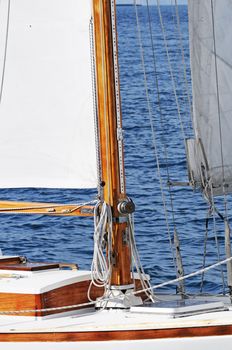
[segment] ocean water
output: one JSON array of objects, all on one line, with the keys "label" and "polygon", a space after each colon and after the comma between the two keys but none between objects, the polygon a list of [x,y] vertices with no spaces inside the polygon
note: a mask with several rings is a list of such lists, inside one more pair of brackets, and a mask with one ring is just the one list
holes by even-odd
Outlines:
[{"label": "ocean water", "polygon": [[[179,234],[184,269],[186,274],[201,268],[204,249],[205,222],[207,206],[200,193],[194,192],[188,187],[173,187],[170,195],[167,183],[168,178],[174,181],[187,181],[187,170],[184,143],[174,95],[160,22],[159,14],[155,6],[151,6],[148,13],[147,6],[138,6],[141,44],[138,38],[138,27],[136,21],[134,6],[117,6],[119,48],[120,77],[125,145],[125,160],[128,194],[134,201],[136,206],[135,221],[135,232],[138,248],[145,271],[150,274],[153,285],[176,277],[166,220],[168,220],[171,240],[173,237],[173,227],[175,226]],[[0,220],[0,247],[5,254],[16,254],[25,255],[32,260],[76,262],[83,269],[89,269],[91,264],[93,243],[93,219],[83,218],[71,218],[21,215],[1,215]],[[191,94],[188,40],[188,21],[187,6],[179,6],[181,40],[186,62],[187,83],[184,77],[180,42],[174,7],[164,5],[161,9],[180,110],[185,137],[192,136],[190,108],[188,102],[187,85]],[[57,202],[79,202],[91,200],[95,195],[95,191],[31,189],[17,189],[13,190],[0,190],[0,199]],[[221,277],[221,269],[208,272],[205,276],[204,292],[222,292]],[[207,246],[206,265],[216,262],[218,253],[211,221]],[[186,281],[188,293],[199,292],[201,277]],[[223,230],[219,221],[217,236],[220,247],[220,256],[224,259]],[[162,176],[163,197],[160,189],[159,171]],[[158,80],[161,114],[158,100],[156,76]],[[164,289],[175,292],[175,285]],[[159,170],[156,159],[156,150],[159,155]],[[144,68],[146,73],[146,83],[144,86]],[[165,197],[165,210],[161,199]],[[156,62],[156,74],[154,67],[154,58]],[[141,61],[141,53],[143,57],[144,67]]]}]

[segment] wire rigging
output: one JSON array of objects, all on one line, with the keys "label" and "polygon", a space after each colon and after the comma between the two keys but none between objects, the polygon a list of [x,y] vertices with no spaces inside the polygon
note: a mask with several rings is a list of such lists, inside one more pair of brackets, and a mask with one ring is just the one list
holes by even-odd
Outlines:
[{"label": "wire rigging", "polygon": [[[153,30],[152,23],[151,13],[150,11],[149,0],[146,0],[147,11],[149,27],[149,32],[151,44],[152,55],[152,59],[154,72],[154,76],[157,95],[157,99],[161,128],[162,143],[164,147],[165,168],[166,168],[168,188],[169,192],[171,211],[172,222],[175,234],[177,238],[179,242],[175,219],[174,206],[173,197],[171,188],[170,183],[171,183],[168,162],[168,156],[167,145],[166,140],[164,136],[164,118],[161,101],[159,81],[158,78],[157,63],[155,49]],[[178,261],[180,264],[182,260],[179,259],[176,264],[174,255],[175,243],[173,244],[171,236],[170,229],[168,221],[167,222],[167,227],[170,247],[172,252],[174,265],[176,272],[177,277],[182,270],[183,272],[183,265],[178,269]],[[180,286],[180,291],[184,290],[184,286]]]},{"label": "wire rigging", "polygon": [[183,138],[184,141],[186,139],[184,128],[181,114],[179,101],[178,99],[176,85],[172,67],[170,55],[169,50],[166,33],[165,34],[165,29],[164,25],[163,18],[160,5],[160,0],[157,0],[157,5],[160,22],[165,48],[168,64],[169,73],[171,78],[172,86],[176,104],[178,116],[179,118],[180,126]]},{"label": "wire rigging", "polygon": [[[209,270],[214,269],[221,265],[223,265],[227,263],[232,260],[232,257],[231,257],[218,262],[201,269],[188,274],[188,275],[167,281],[156,285],[150,286],[144,289],[140,289],[135,291],[131,291],[131,295],[136,295],[145,292],[150,292],[156,289],[159,289],[165,286],[175,284],[181,280],[184,280],[189,279],[196,276],[209,271]],[[84,303],[65,306],[48,308],[38,309],[24,310],[26,309],[18,310],[6,310],[0,311],[0,315],[5,315],[9,314],[10,315],[19,314],[26,313],[24,314],[35,312],[46,312],[51,311],[66,310],[75,308],[79,308],[89,306],[94,306],[98,301],[99,300],[95,301],[91,301]],[[102,301],[110,301],[110,297],[105,297],[107,298],[102,298]]]},{"label": "wire rigging", "polygon": [[[187,96],[188,106],[192,124],[193,124],[193,115],[192,110],[191,95],[189,87],[189,84],[187,76],[187,68],[185,56],[183,41],[181,30],[180,18],[178,6],[178,0],[174,0],[175,4],[174,3],[175,8],[175,12],[174,16],[176,20],[176,27],[179,41],[178,39],[178,41],[181,54],[181,61],[182,59],[181,70],[182,70],[184,79],[186,96]],[[188,127],[192,130],[192,125]]]},{"label": "wire rigging", "polygon": [[132,263],[132,274],[134,269],[133,264],[138,274],[142,289],[145,289],[145,293],[148,298],[149,299],[154,302],[155,297],[152,291],[152,289],[146,290],[150,285],[150,288],[152,288],[150,283],[148,279],[146,277],[145,272],[141,263],[134,236],[134,219],[133,214],[129,216],[129,240],[131,249]]},{"label": "wire rigging", "polygon": [[137,6],[137,2],[138,1],[134,0],[134,4],[136,17],[137,29],[138,39],[140,51],[143,74],[145,93],[146,93],[146,97],[148,112],[150,124],[152,135],[152,141],[156,163],[158,176],[159,180],[162,200],[164,210],[165,220],[169,238],[169,243],[171,248],[173,264],[175,269],[175,271],[177,271],[176,266],[171,236],[169,224],[168,213],[166,202],[166,200],[164,190],[163,180],[161,174],[160,164],[157,146],[156,132],[155,131],[153,123],[153,115],[151,103],[149,93],[148,83],[146,70],[144,56],[144,49],[142,41],[140,21],[139,18]]},{"label": "wire rigging", "polygon": [[[220,213],[215,204],[213,193],[213,187],[212,182],[210,179],[207,182],[203,193],[205,198],[208,203],[209,209],[209,213],[213,218],[213,229],[215,240],[216,247],[217,251],[217,258],[219,262],[221,259],[220,247],[219,243],[217,226],[216,215],[217,214],[220,219],[224,221],[225,219],[221,213]],[[223,294],[225,294],[225,281],[224,274],[222,266],[220,266],[220,268],[222,283]]]}]

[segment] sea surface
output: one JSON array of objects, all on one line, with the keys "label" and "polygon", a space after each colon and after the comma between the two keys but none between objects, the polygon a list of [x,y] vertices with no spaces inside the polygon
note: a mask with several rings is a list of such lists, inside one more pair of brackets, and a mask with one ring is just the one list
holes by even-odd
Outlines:
[{"label": "sea surface", "polygon": [[[173,231],[174,225],[179,235],[185,275],[202,267],[204,250],[205,222],[207,211],[207,205],[200,193],[192,191],[190,187],[182,186],[172,187],[170,193],[167,180],[188,182],[183,133],[185,137],[191,137],[193,133],[191,127],[191,108],[189,104],[191,97],[191,89],[188,40],[188,19],[187,6],[179,6],[180,28],[176,16],[175,6],[161,6],[163,23],[172,71],[183,127],[180,122],[173,87],[158,10],[154,5],[149,8],[142,6],[137,7],[138,23],[134,6],[117,6],[120,76],[125,147],[125,160],[127,180],[127,192],[136,204],[135,221],[135,234],[142,263],[146,272],[150,274],[153,285],[175,278],[176,274],[173,264],[173,251],[170,247],[170,239],[173,240]],[[28,215],[1,215],[0,220],[0,247],[4,254],[14,254],[25,255],[32,260],[77,262],[81,269],[90,269],[93,245],[93,220],[89,218],[32,216]],[[57,202],[76,202],[89,201],[95,197],[96,191],[31,189],[6,190],[0,190],[0,199]],[[205,275],[203,291],[220,293],[224,291],[221,281],[221,269],[210,271]],[[216,243],[212,220],[210,220],[206,253],[206,266],[218,260],[218,249]],[[187,293],[200,292],[201,276],[186,281]],[[217,239],[220,245],[220,259],[224,258],[223,229],[219,221],[217,225]],[[164,289],[175,292],[175,286],[169,286]],[[159,154],[158,163],[155,154]],[[187,81],[184,72],[185,65]]]}]

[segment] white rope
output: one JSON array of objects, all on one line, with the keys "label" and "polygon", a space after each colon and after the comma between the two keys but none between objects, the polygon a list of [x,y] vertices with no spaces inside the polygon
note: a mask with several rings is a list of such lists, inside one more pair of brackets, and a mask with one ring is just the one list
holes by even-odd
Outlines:
[{"label": "white rope", "polygon": [[138,273],[142,288],[146,290],[147,286],[151,289],[145,292],[148,298],[152,300],[154,303],[154,297],[149,280],[148,281],[145,277],[145,272],[141,263],[134,236],[134,220],[133,215],[129,215],[129,238],[131,250],[132,262],[133,262],[137,272]]},{"label": "white rope", "polygon": [[[94,228],[95,226],[94,235],[94,247],[93,258],[91,268],[91,283],[88,292],[88,297],[91,301],[90,293],[92,285],[105,288],[105,291],[110,288],[111,273],[111,269],[112,245],[112,214],[110,206],[105,203],[100,202],[99,201],[95,207],[94,214]],[[105,249],[107,245],[107,255]]]},{"label": "white rope", "polygon": [[[221,265],[226,264],[227,262],[232,260],[232,257],[231,257],[211,265],[205,268],[196,271],[187,275],[171,280],[162,283],[157,285],[146,288],[136,291],[130,293],[134,295],[142,293],[150,292],[155,289],[161,288],[168,285],[172,284],[176,284],[178,282],[198,275],[208,271],[212,269],[216,268]],[[3,310],[5,311],[0,311],[0,315],[13,314],[28,313],[45,312],[63,310],[68,309],[77,308],[94,305],[100,300],[96,300],[98,301],[93,301],[85,303],[59,307],[49,308],[29,310],[19,310],[15,311],[9,310],[11,311]],[[112,299],[110,298],[103,298],[102,301],[109,301]]]},{"label": "white rope", "polygon": [[36,313],[47,312],[56,311],[61,310],[59,311],[66,310],[75,308],[79,308],[93,305],[97,302],[96,301],[93,301],[89,302],[80,304],[76,304],[67,306],[58,307],[48,308],[38,309],[24,310],[20,310],[0,311],[0,315],[7,315],[12,314],[12,315],[16,314],[29,313]]},{"label": "white rope", "polygon": [[[112,254],[112,214],[110,206],[105,203],[99,202],[98,203],[95,208],[94,215],[94,224],[95,228],[94,237],[94,248],[93,259],[91,267],[91,282],[88,291],[88,299],[92,301],[91,296],[91,289],[93,285],[100,288],[104,288],[105,290],[102,298],[103,300],[110,295],[111,278]],[[142,288],[144,289],[148,287],[151,288],[150,282],[145,277],[145,273],[140,260],[134,237],[134,230],[133,215],[128,215],[128,223],[129,237],[132,260],[132,273],[135,268],[139,276]],[[152,292],[145,292],[148,298],[154,301],[154,297]],[[105,251],[107,245],[107,252]]]},{"label": "white rope", "polygon": [[[222,265],[225,264],[231,260],[232,260],[232,257],[231,257],[224,260],[218,262],[207,267],[196,271],[184,276],[171,280],[162,283],[151,287],[152,290],[164,287],[165,286],[172,284],[176,284],[176,283],[186,279],[191,278],[206,272],[217,267]],[[135,294],[142,293],[147,291],[151,289],[147,288],[146,289],[137,291],[132,293]]]}]

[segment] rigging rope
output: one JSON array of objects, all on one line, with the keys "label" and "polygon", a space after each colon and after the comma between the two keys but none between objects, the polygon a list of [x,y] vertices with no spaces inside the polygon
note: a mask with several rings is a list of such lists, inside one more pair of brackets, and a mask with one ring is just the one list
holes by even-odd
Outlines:
[{"label": "rigging rope", "polygon": [[[219,262],[221,259],[220,248],[218,236],[216,220],[215,214],[217,214],[220,218],[224,222],[225,219],[221,213],[220,213],[215,204],[213,193],[213,189],[212,180],[210,179],[205,182],[203,192],[205,198],[209,206],[209,212],[213,217],[213,230],[215,238],[215,242],[217,251],[217,257]],[[225,282],[224,273],[222,267],[221,268],[221,276],[222,282],[223,294],[225,294]]]},{"label": "rigging rope", "polygon": [[[181,66],[184,78],[185,85],[185,89],[187,97],[189,112],[191,117],[192,125],[193,123],[193,115],[192,110],[191,95],[189,87],[189,84],[187,76],[187,67],[186,63],[185,56],[183,41],[181,30],[180,22],[180,18],[178,6],[178,1],[176,0],[174,0],[175,4],[175,14],[177,31],[179,40],[178,40],[181,53],[181,58],[182,62]],[[191,131],[192,130],[192,126],[190,126]]]},{"label": "rigging rope", "polygon": [[[205,268],[206,259],[207,249],[208,232],[208,228],[210,212],[210,208],[207,213],[205,226],[205,230],[204,247],[203,260],[202,267]],[[203,291],[204,279],[204,273],[202,273],[201,280],[200,289],[200,293],[204,292]]]},{"label": "rigging rope", "polygon": [[[155,80],[157,92],[157,96],[159,111],[160,118],[162,130],[162,134],[164,148],[165,162],[168,181],[169,187],[168,185],[171,207],[172,222],[174,229],[174,234],[175,238],[173,243],[171,236],[166,202],[160,169],[159,162],[158,153],[156,150],[156,138],[155,131],[151,114],[151,104],[148,108],[149,112],[150,124],[152,132],[154,149],[155,149],[155,157],[157,164],[158,173],[160,184],[161,193],[165,215],[165,219],[166,223],[169,242],[170,248],[171,250],[173,263],[177,277],[183,275],[184,273],[182,261],[179,244],[174,244],[179,241],[178,234],[175,222],[174,208],[173,199],[171,191],[169,170],[168,166],[167,155],[167,146],[164,140],[164,127],[163,116],[160,98],[160,92],[157,71],[156,59],[154,41],[152,31],[152,25],[151,16],[149,8],[148,0],[146,1],[147,7],[148,19],[149,25],[149,29],[151,44],[152,51],[153,65],[155,76]],[[143,69],[145,77],[145,87],[147,96],[149,97],[147,80],[146,75],[146,71],[144,61],[144,57],[142,57]],[[184,283],[181,282],[178,290],[181,294],[185,293]],[[143,56],[143,46],[141,40],[140,41],[140,46],[141,56]],[[140,29],[139,23],[138,14],[136,8],[137,19],[137,23],[138,29]],[[139,40],[141,39],[141,30],[139,30]],[[176,252],[176,258],[175,256],[174,249]],[[150,103],[150,102],[147,98],[147,102]]]},{"label": "rigging rope", "polygon": [[[88,291],[88,299],[92,301],[90,295],[92,286],[103,287],[105,291],[102,298],[110,295],[111,280],[112,266],[112,216],[111,207],[105,203],[99,201],[95,207],[94,216],[94,224],[95,228],[94,235],[94,250],[93,259],[91,267],[91,282]],[[129,214],[128,221],[128,229],[131,252],[132,260],[132,274],[134,270],[134,266],[138,274],[142,287],[142,288],[151,287],[149,281],[145,277],[145,273],[141,264],[138,252],[135,241],[134,234],[134,227],[133,216]],[[154,297],[152,293],[146,292],[147,297],[153,301]]]},{"label": "rigging rope", "polygon": [[[91,283],[88,294],[90,301],[90,292],[92,285],[99,287],[104,287],[105,291],[110,288],[111,276],[111,270],[112,262],[111,264],[112,254],[112,218],[111,207],[105,203],[99,201],[96,206],[94,212],[94,228],[95,226],[94,235],[94,250],[92,263],[91,268]],[[107,245],[107,255],[105,251]]]},{"label": "rigging rope", "polygon": [[171,62],[167,40],[162,14],[160,6],[160,0],[157,0],[157,5],[160,21],[161,29],[163,37],[166,53],[168,63],[169,71],[172,83],[172,86],[176,104],[178,114],[180,125],[181,130],[183,138],[184,141],[186,139],[184,128],[181,114],[180,110],[180,106],[179,103],[176,89],[176,85],[175,81],[172,67]]},{"label": "rigging rope", "polygon": [[[229,262],[230,261],[232,261],[232,257],[231,257],[224,260],[218,262],[209,266],[198,270],[187,275],[165,282],[159,284],[154,286],[152,286],[152,290],[158,289],[168,285],[174,284],[181,281],[191,278],[206,272],[212,269],[216,268]],[[144,292],[150,289],[147,288],[146,290],[140,290],[133,293],[133,294],[137,295],[136,294]]]},{"label": "rigging rope", "polygon": [[144,80],[144,84],[146,96],[148,112],[150,123],[151,130],[152,134],[152,141],[154,150],[154,154],[156,161],[157,170],[160,186],[162,201],[164,210],[165,220],[167,228],[169,240],[169,242],[171,249],[173,262],[176,272],[177,270],[174,255],[171,236],[170,231],[168,217],[168,212],[166,204],[166,198],[165,198],[163,182],[161,174],[160,163],[158,153],[156,137],[156,134],[153,123],[153,116],[150,98],[149,95],[149,90],[148,86],[147,75],[145,65],[144,55],[144,51],[141,34],[141,29],[137,6],[137,2],[138,1],[134,0],[134,4],[136,17],[137,29],[140,52],[142,65]]},{"label": "rigging rope", "polygon": [[[225,264],[232,260],[232,257],[224,260],[220,261],[205,268],[196,271],[182,277],[181,277],[174,279],[149,287],[135,291],[131,291],[131,295],[136,295],[144,292],[152,292],[153,290],[161,288],[168,285],[175,284],[180,281],[183,280],[194,277],[217,267]],[[84,303],[70,305],[66,306],[49,308],[38,309],[24,310],[16,310],[18,311],[6,310],[0,311],[0,315],[10,315],[26,313],[30,313],[55,311],[83,307],[95,305],[98,301],[92,301]],[[104,301],[109,301],[112,299],[110,298],[105,298],[101,300]]]},{"label": "rigging rope", "polygon": [[[162,108],[161,104],[160,91],[158,76],[154,40],[153,32],[151,15],[149,7],[149,0],[146,0],[147,9],[149,26],[149,31],[151,44],[153,64],[154,72],[155,82],[157,93],[157,98],[160,120],[161,127],[162,133],[161,132],[164,149],[165,164],[167,175],[167,180],[170,200],[171,210],[172,222],[174,230],[174,236],[176,236],[179,242],[178,234],[176,226],[174,209],[174,205],[172,192],[170,184],[171,183],[168,162],[168,157],[167,146],[164,135],[164,120]],[[171,248],[174,266],[175,267],[176,275],[178,278],[179,271],[183,271],[183,267],[180,252],[175,244],[175,238],[173,244],[171,236],[170,229],[168,221],[166,223],[168,232],[170,248]],[[176,259],[177,263],[175,262],[174,251],[176,247]],[[184,287],[183,284],[180,288],[180,292],[184,291]],[[177,254],[181,258],[179,259],[177,258]],[[178,268],[179,263],[181,265]]]},{"label": "rigging rope", "polygon": [[[134,218],[132,213],[130,216],[129,214],[129,238],[131,250],[132,262],[132,274],[133,272],[133,262],[139,277],[141,284],[142,288],[145,289],[148,287],[151,288],[151,286],[149,280],[145,278],[145,272],[141,263],[134,236]],[[144,292],[150,300],[154,301],[155,296],[153,294],[152,290]],[[134,281],[135,279],[133,275]]]},{"label": "rigging rope", "polygon": [[[217,256],[219,262],[221,258],[220,250],[220,247],[218,237],[217,227],[216,223],[215,210],[213,210],[213,229],[215,238],[215,242],[217,250]],[[222,282],[223,292],[225,295],[225,283],[223,270],[222,266],[220,266],[221,270],[221,276]],[[214,198],[212,196],[213,202],[213,208],[215,208]],[[211,191],[213,191],[212,187],[212,183],[211,186]]]}]

